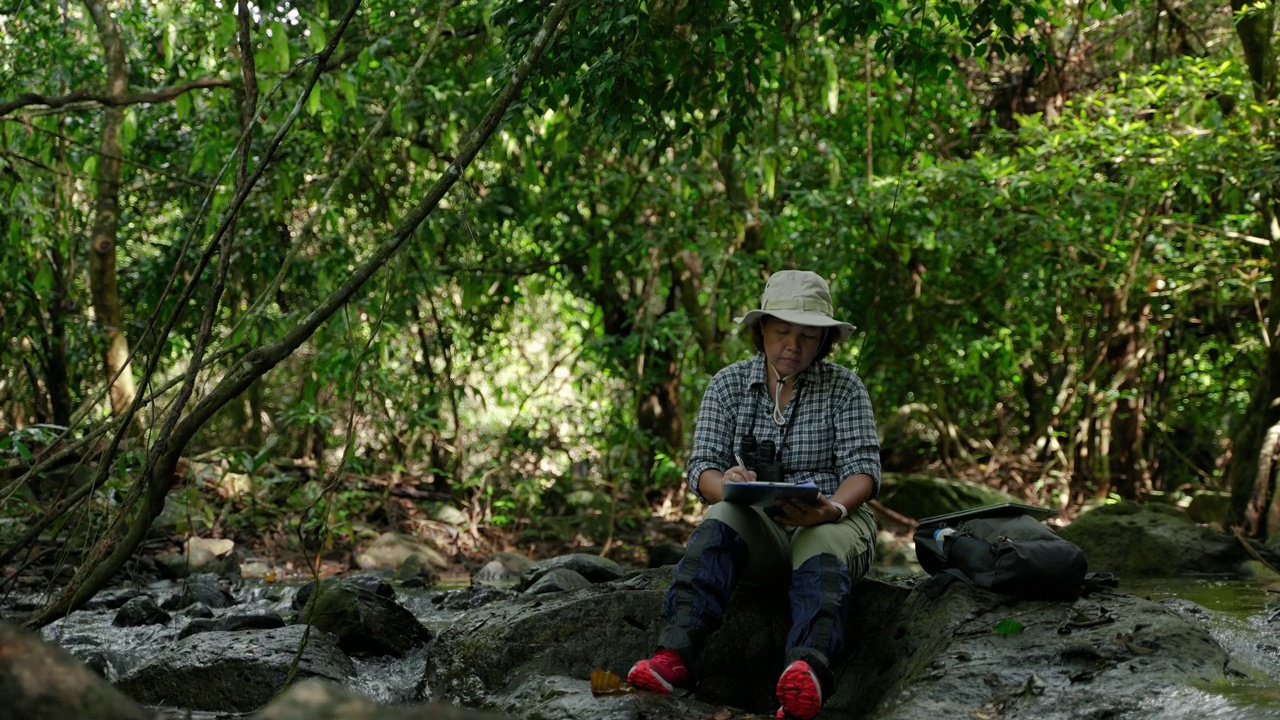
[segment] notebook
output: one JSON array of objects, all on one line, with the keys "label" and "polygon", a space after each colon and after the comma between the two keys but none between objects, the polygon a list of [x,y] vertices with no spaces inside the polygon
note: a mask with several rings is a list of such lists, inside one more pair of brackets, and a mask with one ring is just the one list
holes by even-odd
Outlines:
[{"label": "notebook", "polygon": [[724,486],[724,500],[731,502],[759,506],[769,506],[774,504],[776,500],[793,498],[816,502],[819,491],[816,485],[812,483],[793,484],[789,483],[743,482],[726,482]]}]

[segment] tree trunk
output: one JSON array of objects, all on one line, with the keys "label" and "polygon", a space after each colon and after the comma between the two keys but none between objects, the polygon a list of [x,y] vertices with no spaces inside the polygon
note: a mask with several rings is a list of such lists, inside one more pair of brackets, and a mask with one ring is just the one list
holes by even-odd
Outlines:
[{"label": "tree trunk", "polygon": [[[514,69],[505,87],[494,99],[478,126],[467,136],[454,159],[420,201],[410,209],[382,243],[354,271],[342,285],[274,343],[254,350],[232,369],[179,420],[166,427],[148,453],[146,465],[131,487],[125,507],[97,544],[90,549],[70,583],[46,604],[24,621],[27,626],[40,627],[76,609],[107,584],[133,554],[163,506],[176,477],[175,469],[187,444],[213,415],[248,389],[251,384],[288,357],[338,311],[401,249],[454,185],[492,135],[556,33],[557,28],[575,2],[564,0],[554,5],[539,32],[535,34],[524,57]],[[278,131],[275,143],[264,153],[259,171],[248,186],[241,189],[228,212],[234,214],[288,132],[361,2],[354,0],[323,51],[288,122]]]},{"label": "tree trunk", "polygon": [[[1120,396],[1109,410],[1112,414],[1109,465],[1110,490],[1127,499],[1140,499],[1150,492],[1150,479],[1145,452],[1145,400],[1138,372],[1140,347],[1149,324],[1150,308],[1145,304],[1136,312],[1129,314],[1127,299],[1118,298],[1110,307],[1118,313],[1109,322],[1114,331],[1108,343],[1107,356],[1114,377],[1120,378],[1117,386]],[[1116,292],[1128,292],[1124,289]]]},{"label": "tree trunk", "polygon": [[[120,131],[123,115],[122,107],[109,107],[104,110],[101,146],[97,164],[96,197],[89,262],[91,293],[96,323],[105,341],[104,356],[106,376],[109,384],[112,415],[118,416],[124,413],[133,401],[136,390],[132,371],[128,364],[129,346],[124,329],[117,283],[116,261],[121,163]],[[86,5],[99,32],[104,50],[107,73],[107,92],[114,96],[124,96],[128,89],[128,73],[125,52],[119,29],[104,0],[86,0]]]},{"label": "tree trunk", "polygon": [[[1248,408],[1232,433],[1232,455],[1224,477],[1232,496],[1232,523],[1245,525],[1249,535],[1265,537],[1268,507],[1256,507],[1255,493],[1260,454],[1264,449],[1266,432],[1280,421],[1280,319],[1275,311],[1280,307],[1280,228],[1276,214],[1280,199],[1274,186],[1268,188],[1258,207],[1270,239],[1271,290],[1269,296],[1266,335],[1269,340],[1261,374],[1255,383]],[[1256,7],[1244,0],[1232,0],[1231,5],[1238,18],[1236,29],[1252,82],[1255,98],[1264,107],[1276,97],[1276,61],[1272,40],[1274,33],[1274,6],[1268,3]],[[1271,143],[1273,131],[1268,118],[1264,115],[1260,118],[1259,143]]]}]

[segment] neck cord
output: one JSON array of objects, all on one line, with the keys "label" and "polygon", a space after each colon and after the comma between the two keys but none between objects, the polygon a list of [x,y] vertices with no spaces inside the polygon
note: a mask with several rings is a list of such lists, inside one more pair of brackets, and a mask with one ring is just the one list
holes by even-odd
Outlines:
[{"label": "neck cord", "polygon": [[[779,434],[778,442],[776,447],[774,459],[780,460],[783,448],[786,447],[786,439],[793,424],[789,420],[785,418],[780,422],[775,414],[774,420],[781,428]],[[754,410],[750,413],[751,421],[746,435],[753,437],[757,414]],[[803,392],[804,386],[799,386],[792,398],[792,405],[798,404],[799,399]],[[775,397],[775,413],[780,414],[777,407],[777,397]],[[789,379],[793,376],[789,376],[785,379]],[[794,410],[792,419],[794,419]]]},{"label": "neck cord", "polygon": [[782,378],[772,363],[767,363],[775,379],[775,384],[770,394],[773,401],[773,406],[772,419],[776,425],[781,426],[785,423],[785,417],[780,400],[781,393],[786,382],[792,379],[795,375],[790,375]]}]

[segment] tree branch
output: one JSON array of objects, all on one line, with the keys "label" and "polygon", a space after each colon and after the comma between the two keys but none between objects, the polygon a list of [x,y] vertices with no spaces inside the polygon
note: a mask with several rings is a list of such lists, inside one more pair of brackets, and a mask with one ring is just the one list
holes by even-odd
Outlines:
[{"label": "tree branch", "polygon": [[186,83],[142,92],[113,95],[85,89],[77,90],[65,95],[57,96],[48,96],[32,93],[25,93],[9,101],[0,102],[0,118],[24,107],[41,106],[57,109],[72,106],[89,108],[104,107],[120,107],[138,104],[152,104],[168,102],[192,90],[217,87],[230,87],[231,81],[219,78],[202,78]]}]

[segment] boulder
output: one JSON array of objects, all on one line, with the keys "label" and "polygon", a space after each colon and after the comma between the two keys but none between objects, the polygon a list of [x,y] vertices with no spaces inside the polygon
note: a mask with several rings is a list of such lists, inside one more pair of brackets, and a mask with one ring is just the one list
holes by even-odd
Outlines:
[{"label": "boulder", "polygon": [[1228,574],[1240,572],[1242,564],[1252,557],[1238,539],[1213,528],[1195,524],[1178,508],[1160,504],[1142,505],[1128,501],[1099,507],[1081,514],[1070,524],[1058,530],[1060,536],[1084,549],[1091,571],[1113,572],[1123,579],[1127,577],[1172,577],[1191,574]]},{"label": "boulder", "polygon": [[584,553],[572,553],[554,557],[538,562],[530,569],[522,573],[521,586],[528,588],[549,573],[561,570],[569,570],[584,578],[591,583],[609,582],[621,578],[626,572],[624,568],[616,562],[600,556]]},{"label": "boulder", "polygon": [[[944,716],[1055,719],[1144,716],[1177,689],[1226,683],[1226,652],[1195,618],[1125,593],[1102,591],[1072,603],[1021,601],[958,583],[933,600],[916,587],[917,578],[903,580],[877,574],[855,586],[847,655],[834,669],[836,684],[822,717],[870,717],[899,720]],[[632,662],[651,653],[660,627],[660,608],[670,571],[660,568],[576,591],[497,602],[466,614],[438,636],[427,665],[425,683],[439,698],[529,718],[555,717],[561,720],[637,720],[654,716],[678,720],[753,713],[769,716],[778,708],[773,693],[789,623],[786,599],[781,593],[734,593],[724,628],[712,635],[698,666],[699,684],[690,697],[630,693],[593,697],[587,679],[597,668],[624,677]]]},{"label": "boulder", "polygon": [[335,636],[341,649],[352,654],[401,656],[433,639],[431,632],[410,612],[392,599],[384,597],[355,584],[335,579],[325,579],[310,595],[310,599],[299,615],[300,622],[308,623]]},{"label": "boulder", "polygon": [[542,575],[525,590],[525,594],[541,594],[581,589],[594,584],[579,573],[563,567],[553,569]]},{"label": "boulder", "polygon": [[423,565],[443,569],[449,566],[449,560],[433,546],[393,532],[381,533],[367,548],[355,555],[355,565],[363,570],[397,570],[412,555],[418,555]]},{"label": "boulder", "polygon": [[1020,499],[994,488],[972,482],[917,474],[901,474],[885,473],[878,501],[886,507],[909,518],[920,519],[953,512],[1006,502],[1020,502]]},{"label": "boulder", "polygon": [[4,708],[3,717],[25,720],[66,720],[70,718],[92,718],[96,720],[151,720],[154,715],[79,662],[64,650],[47,643],[34,634],[0,621],[0,707]]},{"label": "boulder", "polygon": [[298,648],[303,647],[294,680],[316,677],[342,682],[354,673],[353,663],[337,646],[336,641],[324,632],[300,624],[281,628],[248,632],[204,632],[178,641],[120,679],[116,687],[139,702],[149,705],[163,705],[200,711],[249,713],[264,705],[285,686]]},{"label": "boulder", "polygon": [[[438,635],[427,663],[425,682],[437,699],[469,706],[500,700],[489,698],[519,678],[563,676],[585,680],[593,670],[602,669],[624,678],[633,662],[652,653],[660,628],[660,612],[671,569],[646,570],[610,583],[594,584],[581,590],[552,594],[528,595],[497,601],[466,613]],[[782,654],[789,622],[785,591],[769,593],[735,593],[724,627],[704,655],[698,699],[713,703],[721,702],[761,713],[777,711],[773,687],[782,668]],[[515,705],[502,705],[507,712],[517,712]]]},{"label": "boulder", "polygon": [[533,572],[537,565],[533,560],[517,553],[501,551],[496,553],[487,563],[473,574],[471,582],[492,585],[502,585],[518,583],[526,572]]},{"label": "boulder", "polygon": [[164,624],[170,621],[170,615],[160,608],[151,597],[143,595],[129,600],[121,606],[114,617],[112,624],[118,627],[136,627],[148,625]]},{"label": "boulder", "polygon": [[217,619],[211,618],[196,618],[190,621],[177,635],[178,640],[198,633],[215,631],[232,632],[251,630],[271,629],[283,627],[287,624],[278,613],[271,611],[264,611],[255,613],[226,615]]},{"label": "boulder", "polygon": [[212,573],[197,573],[186,577],[179,592],[171,596],[162,603],[162,607],[168,610],[179,610],[198,603],[212,609],[220,609],[229,607],[236,603],[222,576]]}]

